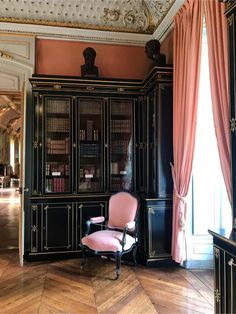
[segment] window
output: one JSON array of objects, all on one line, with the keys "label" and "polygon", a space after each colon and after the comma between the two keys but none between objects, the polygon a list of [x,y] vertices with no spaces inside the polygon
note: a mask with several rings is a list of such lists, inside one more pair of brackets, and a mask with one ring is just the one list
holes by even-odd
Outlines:
[{"label": "window", "polygon": [[218,228],[225,229],[231,228],[232,224],[231,208],[227,194],[221,169],[213,119],[210,85],[208,58],[208,52],[206,30],[205,25],[203,28],[201,64],[200,74],[199,95],[195,148],[193,164],[192,179],[188,197],[189,203],[189,215],[188,219],[189,225],[187,239],[187,254],[188,258],[201,259],[207,259],[212,252],[211,239],[208,234],[208,229],[214,229]]}]

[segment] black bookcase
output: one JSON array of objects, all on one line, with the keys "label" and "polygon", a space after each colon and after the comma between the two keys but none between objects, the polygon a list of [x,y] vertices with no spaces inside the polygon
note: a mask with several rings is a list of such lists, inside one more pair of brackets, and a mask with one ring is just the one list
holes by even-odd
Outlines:
[{"label": "black bookcase", "polygon": [[108,216],[108,201],[111,194],[121,190],[131,191],[139,195],[141,200],[139,252],[146,263],[170,258],[172,203],[172,181],[169,163],[172,159],[172,67],[153,69],[144,80],[87,79],[76,77],[34,76],[30,80],[32,87],[32,126],[33,142],[29,147],[32,172],[31,185],[25,213],[25,258],[31,259],[78,254],[80,250],[79,244],[85,230],[85,221],[89,216]]}]

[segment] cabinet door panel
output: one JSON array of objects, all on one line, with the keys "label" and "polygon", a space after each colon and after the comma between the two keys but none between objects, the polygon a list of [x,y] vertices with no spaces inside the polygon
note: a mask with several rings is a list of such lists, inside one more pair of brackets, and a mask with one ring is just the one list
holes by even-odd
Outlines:
[{"label": "cabinet door panel", "polygon": [[155,90],[154,90],[149,93],[149,94],[147,98],[147,108],[148,112],[147,117],[147,151],[148,157],[147,162],[148,160],[147,167],[147,194],[150,195],[155,195],[156,193],[156,182],[157,164],[155,154],[155,136],[156,132],[155,113],[155,108],[156,104],[155,95]]},{"label": "cabinet door panel", "polygon": [[43,129],[45,130],[44,134],[43,157],[44,190],[44,193],[72,193],[72,188],[71,184],[72,180],[71,174],[72,162],[71,145],[72,125],[71,121],[72,101],[70,97],[45,96],[43,101],[44,105],[43,112],[44,112]]},{"label": "cabinet door panel", "polygon": [[[78,204],[77,210],[77,214],[78,220],[82,223],[77,225],[77,245],[79,245],[80,241],[81,238],[85,235],[86,229],[86,221],[90,219],[91,217],[104,216],[106,217],[107,210],[106,209],[106,203],[102,202],[88,202],[84,203]],[[92,232],[103,229],[101,228],[103,227],[91,225],[91,232]]]},{"label": "cabinet door panel", "polygon": [[225,309],[225,313],[236,313],[236,265],[236,257],[231,255],[231,254],[226,253],[225,256],[226,274],[226,278],[225,282],[226,284],[225,291],[225,295],[226,299],[225,302],[226,304]]},{"label": "cabinet door panel", "polygon": [[72,224],[73,226],[72,219],[73,216],[72,211],[72,204],[62,204],[48,204],[43,206],[43,250],[46,251],[55,250],[53,251],[60,250],[72,250]]},{"label": "cabinet door panel", "polygon": [[109,104],[109,143],[110,175],[110,191],[128,190],[131,191],[134,189],[134,120],[134,99],[110,99]]},{"label": "cabinet door panel", "polygon": [[30,211],[31,214],[30,217],[31,232],[30,237],[30,252],[35,253],[39,252],[41,249],[41,244],[40,246],[41,238],[41,205],[33,204],[31,204]]},{"label": "cabinet door panel", "polygon": [[139,99],[138,104],[138,109],[136,113],[136,121],[138,121],[138,123],[136,123],[136,157],[137,155],[136,162],[136,171],[137,175],[136,177],[137,185],[137,189],[140,193],[144,193],[147,192],[147,171],[146,167],[147,163],[147,155],[146,151],[147,147],[146,142],[147,137],[146,128],[147,111],[146,102],[146,98],[141,98]]},{"label": "cabinet door panel", "polygon": [[225,312],[225,304],[224,299],[225,295],[224,284],[224,252],[216,246],[214,246],[214,267],[215,273],[214,275],[215,279],[214,293],[215,309],[215,313],[221,313]]},{"label": "cabinet door panel", "polygon": [[158,96],[159,100],[158,99],[157,124],[157,180],[157,193],[158,197],[172,197],[173,191],[173,187],[171,171],[170,162],[173,162],[173,148],[172,139],[173,129],[172,98],[172,84],[159,84]]},{"label": "cabinet door panel", "polygon": [[170,255],[171,247],[171,206],[156,205],[148,206],[147,211],[148,237],[147,239],[148,243],[148,253],[150,257],[158,257]]},{"label": "cabinet door panel", "polygon": [[104,190],[104,108],[102,99],[84,98],[82,99],[78,99],[78,121],[79,121],[77,138],[79,139],[79,159],[78,188],[79,192],[99,192]]},{"label": "cabinet door panel", "polygon": [[34,195],[38,195],[42,193],[41,186],[42,188],[42,176],[40,175],[42,171],[41,166],[42,155],[41,157],[42,149],[41,151],[42,136],[41,132],[42,124],[41,126],[42,116],[41,118],[42,113],[40,101],[41,97],[40,98],[38,94],[34,94],[33,97],[34,108],[33,109],[33,121],[34,137],[33,144],[32,163],[33,165],[37,165],[37,167],[34,167],[32,174],[32,194]]}]

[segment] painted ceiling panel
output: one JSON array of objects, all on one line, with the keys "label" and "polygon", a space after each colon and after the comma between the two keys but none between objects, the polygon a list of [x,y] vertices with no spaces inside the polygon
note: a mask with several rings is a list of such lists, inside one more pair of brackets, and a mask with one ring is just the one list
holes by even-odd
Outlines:
[{"label": "painted ceiling panel", "polygon": [[5,22],[15,22],[48,25],[73,27],[78,28],[125,32],[148,34],[153,34],[153,33],[171,8],[175,0],[66,0],[1,0],[0,4],[0,21]]}]

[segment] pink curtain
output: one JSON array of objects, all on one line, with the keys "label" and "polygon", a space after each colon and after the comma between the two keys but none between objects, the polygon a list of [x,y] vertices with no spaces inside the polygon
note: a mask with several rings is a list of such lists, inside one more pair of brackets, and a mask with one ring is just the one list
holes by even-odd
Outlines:
[{"label": "pink curtain", "polygon": [[186,207],[185,198],[188,191],[191,174],[195,140],[196,122],[198,95],[199,80],[200,64],[201,46],[203,6],[201,1],[187,0],[175,17],[174,42],[174,73],[173,126],[173,139],[174,165],[172,165],[172,173],[174,184],[173,215],[172,242],[172,257],[176,262],[181,263],[185,258],[185,233]]},{"label": "pink curtain", "polygon": [[214,122],[218,147],[222,171],[229,199],[231,203],[231,185],[230,162],[230,138],[229,115],[228,69],[227,34],[227,20],[224,14],[225,9],[225,5],[216,0],[204,0],[204,5],[206,20],[206,24],[208,44],[209,65],[210,73],[211,93],[213,110]]}]

